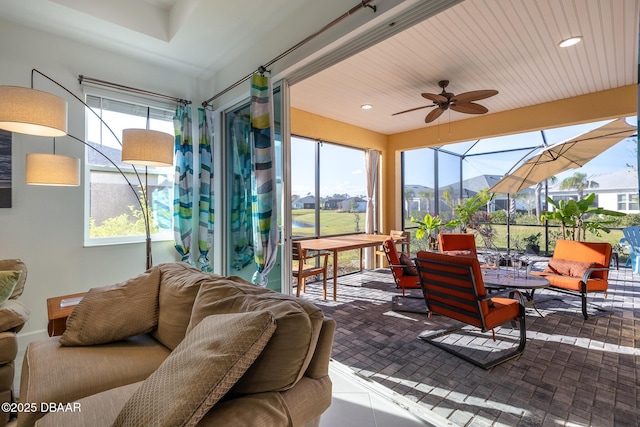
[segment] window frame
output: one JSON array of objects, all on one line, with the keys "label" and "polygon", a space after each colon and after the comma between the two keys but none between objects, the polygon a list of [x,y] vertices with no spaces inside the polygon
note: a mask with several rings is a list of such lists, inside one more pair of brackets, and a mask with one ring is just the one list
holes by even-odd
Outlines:
[{"label": "window frame", "polygon": [[[123,179],[120,173],[114,166],[94,165],[88,161],[89,153],[94,150],[89,146],[85,146],[84,154],[84,203],[83,226],[83,238],[85,247],[105,246],[146,242],[146,234],[100,237],[90,237],[92,172],[114,173],[118,178]],[[85,90],[83,94],[86,102],[90,96],[105,98],[115,101],[133,104],[146,108],[160,109],[165,111],[173,116],[175,109],[175,104],[171,102],[164,102],[156,99],[143,96],[136,96],[118,91],[112,91],[89,86]],[[161,232],[151,234],[152,242],[170,241],[174,240],[173,225],[173,189],[175,177],[175,168],[144,167],[124,164],[117,166],[126,174],[138,174],[142,183],[145,184],[145,174],[159,176],[168,176],[171,181],[169,188],[170,193],[169,200],[170,215],[172,223],[170,228]],[[85,106],[85,141],[89,142],[89,117],[94,116]],[[138,185],[137,178],[130,183],[137,189]]]}]

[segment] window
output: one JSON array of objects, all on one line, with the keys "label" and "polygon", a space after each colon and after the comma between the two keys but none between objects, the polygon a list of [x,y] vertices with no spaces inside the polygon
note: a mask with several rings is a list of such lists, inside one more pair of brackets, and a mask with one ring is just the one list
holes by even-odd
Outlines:
[{"label": "window", "polygon": [[[141,205],[133,191],[143,200],[141,196],[143,188],[147,189],[149,204],[151,211],[151,232],[153,240],[172,239],[173,168],[158,168],[148,167],[145,175],[144,167],[137,167],[137,175],[132,165],[121,162],[121,145],[108,128],[120,139],[124,128],[146,128],[148,116],[150,129],[174,134],[173,112],[168,105],[166,109],[146,105],[142,103],[126,102],[88,94],[86,102],[105,122],[106,126],[91,112],[87,110],[87,142],[90,147],[86,148],[87,191],[85,231],[85,244],[92,245],[143,241],[145,235],[145,231]],[[125,174],[126,181],[117,169],[116,165]]]},{"label": "window", "polygon": [[292,199],[292,233],[294,237],[324,236],[351,233],[365,232],[366,202],[365,154],[363,150],[299,137],[292,137],[291,159]]},{"label": "window", "polygon": [[630,193],[632,194],[618,194],[617,199],[618,211],[635,211],[639,209],[638,194]]}]

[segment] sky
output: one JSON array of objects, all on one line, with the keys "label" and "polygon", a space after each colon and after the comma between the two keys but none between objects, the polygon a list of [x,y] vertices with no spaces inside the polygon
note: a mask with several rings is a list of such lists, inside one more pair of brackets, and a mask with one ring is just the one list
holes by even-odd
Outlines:
[{"label": "sky", "polygon": [[[325,197],[337,194],[347,194],[353,196],[366,194],[366,179],[364,171],[364,151],[328,143],[322,143],[320,147],[320,173],[321,179],[320,196]],[[292,136],[291,186],[293,195],[305,196],[310,193],[314,193],[315,172],[314,165],[316,141]]]}]

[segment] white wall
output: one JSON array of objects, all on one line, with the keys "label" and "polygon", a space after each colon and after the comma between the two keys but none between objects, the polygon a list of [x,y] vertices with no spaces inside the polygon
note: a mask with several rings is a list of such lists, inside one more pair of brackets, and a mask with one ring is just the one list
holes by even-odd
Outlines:
[{"label": "white wall", "polygon": [[[20,300],[32,311],[30,319],[20,335],[21,353],[27,341],[45,336],[47,324],[46,299],[53,296],[85,291],[92,287],[117,283],[145,271],[145,247],[143,243],[95,247],[83,247],[84,182],[77,188],[25,186],[25,154],[32,152],[52,152],[52,139],[13,134],[13,208],[0,210],[0,259],[20,258],[28,265],[29,273],[24,294]],[[87,46],[4,22],[0,22],[0,85],[30,86],[31,69],[36,68],[61,83],[82,98],[82,92],[77,80],[80,74],[164,94],[192,100],[195,107],[199,106],[203,99],[195,99],[197,86],[201,84],[194,78]],[[69,102],[69,134],[84,136],[84,106],[43,78],[36,75],[34,87],[67,98]],[[179,260],[172,241],[153,243],[154,264]],[[84,145],[69,138],[57,139],[57,153],[70,155],[84,159]]]}]

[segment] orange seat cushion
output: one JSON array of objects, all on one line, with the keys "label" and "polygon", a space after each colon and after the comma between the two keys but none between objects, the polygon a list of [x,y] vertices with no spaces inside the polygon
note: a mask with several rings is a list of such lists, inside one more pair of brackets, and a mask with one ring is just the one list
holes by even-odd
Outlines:
[{"label": "orange seat cushion", "polygon": [[[582,291],[581,283],[581,279],[578,277],[567,276],[547,273],[543,272],[532,272],[532,274],[544,277],[549,281],[551,286],[553,286],[569,290]],[[587,292],[606,291],[608,288],[608,281],[600,278],[590,278],[587,282]]]},{"label": "orange seat cushion", "polygon": [[489,310],[485,317],[486,328],[491,329],[517,317],[519,314],[519,303],[516,299],[508,298],[495,297],[491,299],[493,305],[489,306]]}]

